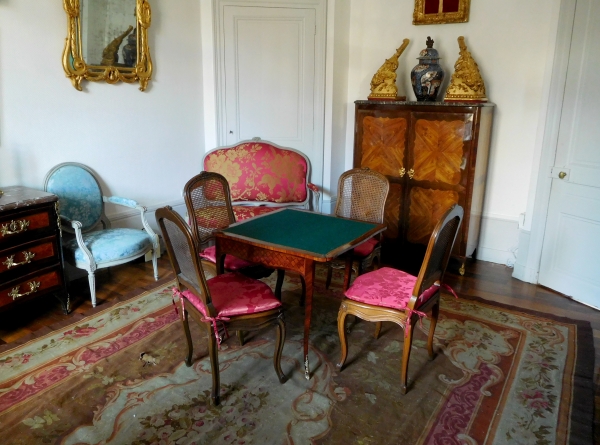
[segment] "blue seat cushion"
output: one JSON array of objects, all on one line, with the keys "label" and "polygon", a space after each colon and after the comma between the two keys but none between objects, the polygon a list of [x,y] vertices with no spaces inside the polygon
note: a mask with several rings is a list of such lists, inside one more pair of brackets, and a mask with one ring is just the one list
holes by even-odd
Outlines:
[{"label": "blue seat cushion", "polygon": [[[97,231],[83,234],[84,243],[91,253],[96,263],[112,262],[116,261],[144,253],[152,249],[152,239],[145,231],[141,230],[125,228],[116,228]],[[87,262],[87,256],[77,244],[77,240],[74,238],[64,242],[63,247],[67,261],[74,259],[76,263]]]}]

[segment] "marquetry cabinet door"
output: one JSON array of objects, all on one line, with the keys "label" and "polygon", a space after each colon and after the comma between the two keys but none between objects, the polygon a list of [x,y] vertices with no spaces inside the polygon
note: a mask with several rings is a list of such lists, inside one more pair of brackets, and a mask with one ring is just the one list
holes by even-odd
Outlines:
[{"label": "marquetry cabinet door", "polygon": [[391,182],[390,193],[386,202],[385,221],[388,227],[384,235],[383,260],[401,266],[405,263],[419,264],[434,227],[442,215],[452,204],[459,203],[465,210],[465,217],[452,254],[464,265],[465,258],[474,254],[478,240],[490,138],[493,105],[489,104],[473,106],[419,103],[356,101],[356,111],[354,167],[367,167],[385,174]]}]

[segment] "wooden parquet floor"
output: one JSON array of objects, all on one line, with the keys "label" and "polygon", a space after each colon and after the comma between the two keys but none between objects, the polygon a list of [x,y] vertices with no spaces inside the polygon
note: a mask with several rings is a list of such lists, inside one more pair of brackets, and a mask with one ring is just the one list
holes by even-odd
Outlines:
[{"label": "wooden parquet floor", "polygon": [[[136,289],[152,286],[154,282],[151,263],[136,262],[97,272],[96,282],[98,305],[95,309],[90,303],[88,282],[86,277],[72,281],[70,289],[72,309],[71,314],[65,315],[58,300],[52,297],[32,301],[12,309],[0,312],[0,350],[10,347],[10,343],[20,343],[28,339],[51,331],[51,326],[69,324],[118,302],[133,297]],[[565,317],[589,321],[593,329],[595,352],[595,435],[596,443],[600,443],[600,312],[543,287],[523,282],[512,278],[512,270],[503,265],[479,261],[467,265],[467,273],[463,276],[447,271],[446,280],[459,294],[478,297],[491,301],[510,305],[516,307],[554,314]],[[160,281],[174,279],[167,256],[163,255],[159,260],[159,273]]]}]

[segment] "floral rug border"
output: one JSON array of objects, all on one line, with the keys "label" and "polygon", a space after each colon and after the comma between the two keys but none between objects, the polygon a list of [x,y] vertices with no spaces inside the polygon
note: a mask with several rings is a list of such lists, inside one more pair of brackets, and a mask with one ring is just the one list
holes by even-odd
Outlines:
[{"label": "floral rug border", "polygon": [[594,437],[595,388],[594,381],[595,355],[593,332],[590,322],[527,308],[521,308],[479,297],[456,292],[460,299],[476,302],[485,306],[508,309],[512,312],[521,312],[528,315],[547,319],[565,324],[573,324],[576,328],[576,361],[573,376],[573,397],[570,424],[570,443],[576,445],[589,443],[590,438]]}]

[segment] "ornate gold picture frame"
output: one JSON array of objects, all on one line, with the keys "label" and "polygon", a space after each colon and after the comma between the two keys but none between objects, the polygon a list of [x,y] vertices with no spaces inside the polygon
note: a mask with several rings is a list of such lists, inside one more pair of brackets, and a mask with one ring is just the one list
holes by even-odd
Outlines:
[{"label": "ornate gold picture frame", "polygon": [[[68,24],[68,31],[62,59],[65,72],[75,88],[81,92],[81,81],[85,79],[91,81],[104,81],[110,84],[114,84],[120,81],[128,83],[140,82],[139,91],[145,90],[151,77],[152,71],[152,63],[148,44],[147,31],[151,23],[151,9],[147,0],[131,0],[131,12],[127,11],[127,17],[131,17],[131,24],[127,27],[121,25],[122,17],[111,17],[110,11],[103,1],[92,0],[63,0],[63,6],[67,14]],[[90,46],[89,40],[93,37],[102,42],[102,38],[98,39],[95,33],[91,38],[86,27],[98,24],[91,16],[91,10],[102,8],[109,11],[105,29],[104,39],[108,39],[101,43],[101,57],[93,57],[84,53],[83,46]]]},{"label": "ornate gold picture frame", "polygon": [[413,17],[413,25],[457,23],[469,22],[470,0],[415,0],[415,7]]}]

